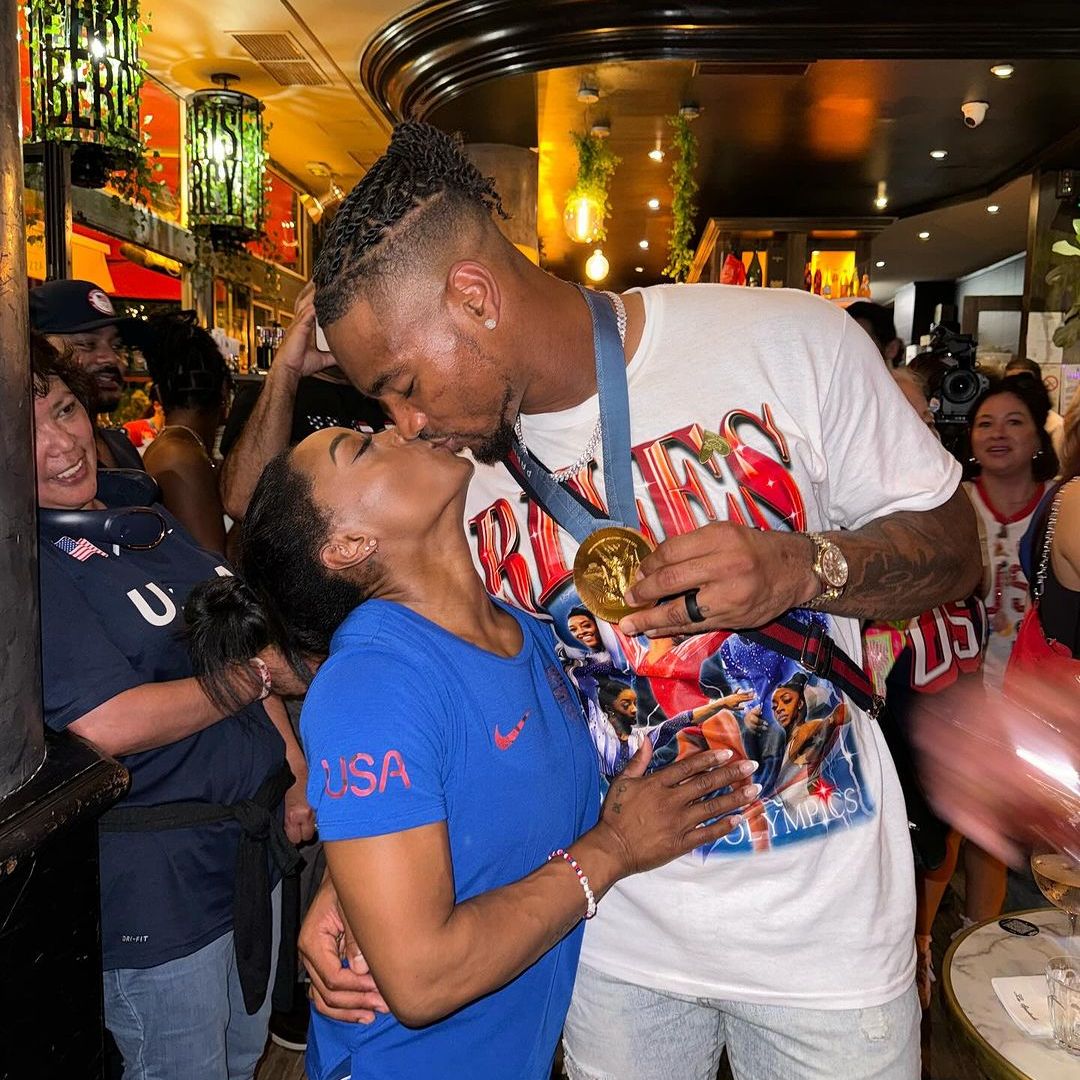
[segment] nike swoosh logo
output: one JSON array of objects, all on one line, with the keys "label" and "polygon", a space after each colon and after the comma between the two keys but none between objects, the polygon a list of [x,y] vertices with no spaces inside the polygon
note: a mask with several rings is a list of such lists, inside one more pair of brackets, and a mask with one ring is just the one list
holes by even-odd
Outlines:
[{"label": "nike swoosh logo", "polygon": [[494,729],[494,739],[496,747],[501,751],[507,750],[515,741],[522,730],[530,713],[528,709],[513,729],[508,733],[504,735],[500,732],[497,723]]}]

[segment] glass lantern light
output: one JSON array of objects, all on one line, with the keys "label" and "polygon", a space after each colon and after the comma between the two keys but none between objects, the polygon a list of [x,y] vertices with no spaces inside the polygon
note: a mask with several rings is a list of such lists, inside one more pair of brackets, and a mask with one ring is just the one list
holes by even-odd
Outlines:
[{"label": "glass lantern light", "polygon": [[564,223],[568,236],[576,242],[584,244],[592,243],[602,235],[604,222],[604,211],[598,200],[589,195],[583,194],[568,198],[564,216]]},{"label": "glass lantern light", "polygon": [[589,280],[593,282],[601,282],[606,278],[609,271],[609,261],[604,255],[601,248],[597,248],[585,263],[585,273]]},{"label": "glass lantern light", "polygon": [[109,171],[129,163],[143,150],[140,133],[140,90],[144,79],[138,55],[141,33],[138,0],[30,0],[27,6],[30,66],[32,141],[65,143],[76,147],[72,180],[94,186],[103,185]]},{"label": "glass lantern light", "polygon": [[234,76],[214,75],[212,80],[222,84],[219,88],[196,91],[187,100],[187,133],[189,225],[193,232],[208,236],[215,249],[234,249],[260,235],[264,226],[266,150],[262,116],[263,104],[251,95],[227,88]]}]

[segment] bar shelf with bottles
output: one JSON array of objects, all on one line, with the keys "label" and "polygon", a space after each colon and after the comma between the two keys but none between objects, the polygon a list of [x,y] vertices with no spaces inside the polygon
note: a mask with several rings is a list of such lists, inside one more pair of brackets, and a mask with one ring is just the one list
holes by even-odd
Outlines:
[{"label": "bar shelf with bottles", "polygon": [[877,218],[814,220],[810,219],[710,218],[702,235],[688,280],[758,287],[803,289],[842,305],[872,297],[872,243],[874,236],[890,223],[891,219]]}]

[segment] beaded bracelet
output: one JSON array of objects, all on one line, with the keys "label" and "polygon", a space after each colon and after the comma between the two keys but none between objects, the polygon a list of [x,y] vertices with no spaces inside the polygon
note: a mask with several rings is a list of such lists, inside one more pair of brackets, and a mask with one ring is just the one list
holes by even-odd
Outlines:
[{"label": "beaded bracelet", "polygon": [[587,921],[596,915],[597,905],[595,896],[590,886],[588,877],[584,873],[580,866],[570,853],[560,848],[552,852],[548,857],[549,862],[556,858],[561,858],[569,865],[576,875],[584,892],[587,904],[587,909],[584,917]]}]

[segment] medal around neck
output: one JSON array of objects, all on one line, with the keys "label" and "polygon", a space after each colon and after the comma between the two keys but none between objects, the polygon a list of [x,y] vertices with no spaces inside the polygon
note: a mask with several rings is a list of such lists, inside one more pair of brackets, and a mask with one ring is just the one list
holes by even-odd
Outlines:
[{"label": "medal around neck", "polygon": [[640,609],[627,604],[623,595],[633,582],[636,569],[652,550],[650,543],[640,532],[623,526],[609,526],[597,530],[588,536],[578,549],[574,564],[574,580],[576,589],[584,606],[595,615],[610,623],[616,623],[622,618]]}]

